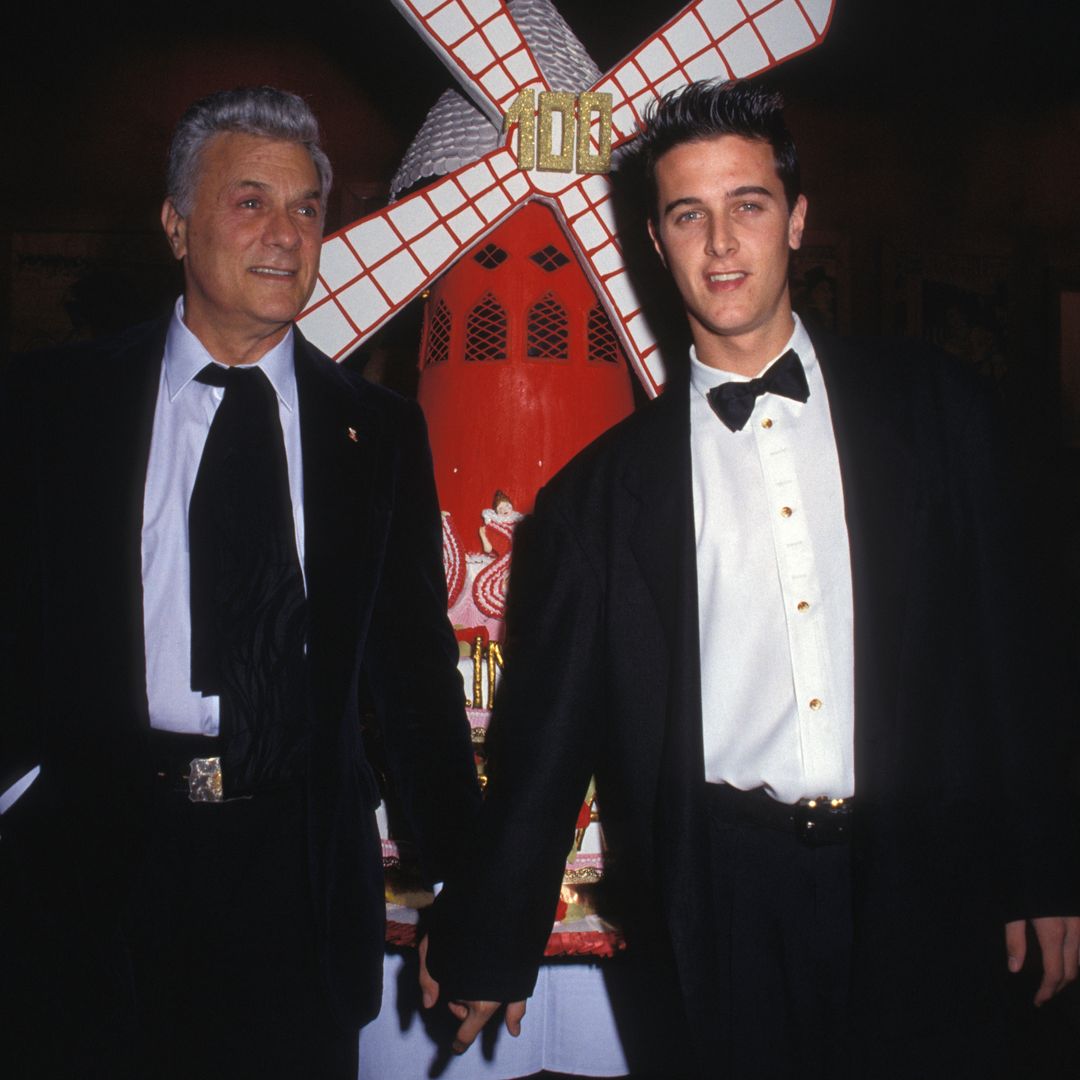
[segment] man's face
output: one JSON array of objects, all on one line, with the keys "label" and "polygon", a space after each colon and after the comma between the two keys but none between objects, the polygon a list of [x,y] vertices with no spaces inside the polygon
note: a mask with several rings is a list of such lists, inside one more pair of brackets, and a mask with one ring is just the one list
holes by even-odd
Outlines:
[{"label": "man's face", "polygon": [[672,274],[687,311],[698,357],[704,363],[736,370],[756,363],[755,375],[783,347],[791,333],[792,321],[787,279],[789,252],[801,244],[807,202],[800,195],[789,214],[782,183],[776,170],[770,144],[736,135],[724,135],[674,147],[657,160],[658,223],[649,227],[656,250]]},{"label": "man's face", "polygon": [[213,355],[224,363],[253,362],[281,339],[312,293],[318,269],[323,221],[317,171],[308,152],[301,144],[232,132],[215,135],[203,148],[193,206],[184,218],[167,199],[161,219],[176,256],[185,262],[185,322]]}]

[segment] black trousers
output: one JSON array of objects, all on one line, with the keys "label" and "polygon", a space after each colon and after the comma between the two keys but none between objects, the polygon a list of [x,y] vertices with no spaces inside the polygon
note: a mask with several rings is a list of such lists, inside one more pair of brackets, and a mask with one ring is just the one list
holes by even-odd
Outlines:
[{"label": "black trousers", "polygon": [[789,830],[734,822],[720,807],[710,806],[710,825],[718,1012],[718,1054],[714,1076],[732,1079],[785,1080],[789,1078],[842,1080],[850,1076],[848,1018],[852,932],[851,861],[847,842],[810,847]]},{"label": "black trousers", "polygon": [[144,1077],[313,1078],[356,1078],[358,1032],[339,1029],[332,1019],[318,970],[308,872],[306,825],[302,791],[290,787],[220,804],[192,804],[184,794],[165,790],[157,795],[152,841],[123,921],[134,1003],[136,1074]]},{"label": "black trousers", "polygon": [[695,1003],[684,1002],[667,936],[632,935],[628,951],[605,964],[604,976],[633,1080],[795,1080],[875,1080],[852,1076],[848,1064],[848,1014],[852,934],[850,847],[846,842],[810,848],[797,838],[794,831],[745,823],[725,806],[715,805],[710,795],[709,847],[701,855],[710,862],[712,933],[699,943],[701,954],[709,959],[710,983]]}]

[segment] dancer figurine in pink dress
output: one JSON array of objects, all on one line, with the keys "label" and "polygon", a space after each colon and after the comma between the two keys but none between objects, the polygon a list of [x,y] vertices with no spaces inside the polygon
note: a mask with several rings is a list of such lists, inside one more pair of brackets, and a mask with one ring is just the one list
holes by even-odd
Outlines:
[{"label": "dancer figurine in pink dress", "polygon": [[492,618],[503,619],[510,567],[513,531],[524,515],[514,509],[511,499],[499,489],[494,495],[491,508],[485,508],[482,514],[484,523],[478,531],[484,552],[497,558],[478,572],[473,589],[474,600],[480,611]]}]

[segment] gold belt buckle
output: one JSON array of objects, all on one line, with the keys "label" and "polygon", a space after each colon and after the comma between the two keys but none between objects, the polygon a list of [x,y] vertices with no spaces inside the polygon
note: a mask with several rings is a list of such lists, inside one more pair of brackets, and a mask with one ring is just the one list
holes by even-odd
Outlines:
[{"label": "gold belt buckle", "polygon": [[223,789],[220,757],[191,759],[188,777],[188,799],[194,803],[223,803]]}]

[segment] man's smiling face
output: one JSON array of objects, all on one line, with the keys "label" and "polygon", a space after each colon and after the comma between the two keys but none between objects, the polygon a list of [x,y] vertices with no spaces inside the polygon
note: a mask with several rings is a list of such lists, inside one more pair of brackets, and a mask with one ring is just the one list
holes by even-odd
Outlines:
[{"label": "man's smiling face", "polygon": [[788,289],[788,254],[801,243],[807,201],[800,195],[790,211],[768,142],[735,135],[723,135],[675,146],[661,156],[654,167],[658,194],[657,223],[649,226],[655,247],[675,280],[688,314],[698,358],[704,363],[733,370],[757,364],[754,375],[782,349],[793,327]]},{"label": "man's smiling face", "polygon": [[225,363],[252,362],[278,342],[311,296],[318,270],[323,221],[319,178],[310,154],[301,144],[228,131],[214,136],[202,150],[193,205],[185,217],[167,199],[161,217],[176,257],[183,260],[185,276],[185,322],[216,359]]}]

